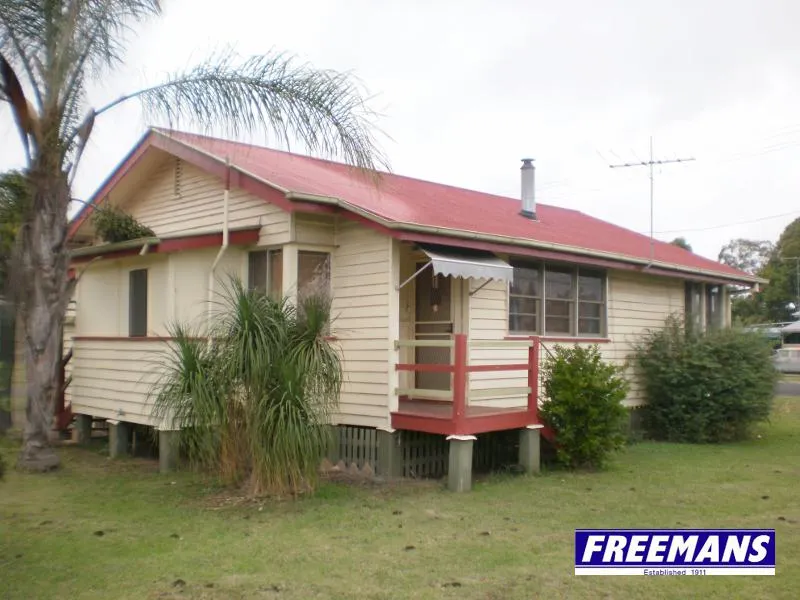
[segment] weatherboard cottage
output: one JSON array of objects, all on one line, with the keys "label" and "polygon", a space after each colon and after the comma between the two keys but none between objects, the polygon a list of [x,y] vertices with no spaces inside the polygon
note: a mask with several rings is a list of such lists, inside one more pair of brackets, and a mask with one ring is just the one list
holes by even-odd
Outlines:
[{"label": "weatherboard cottage", "polygon": [[[345,379],[335,418],[340,442],[333,454],[349,463],[370,463],[381,475],[448,474],[452,489],[469,489],[472,455],[487,433],[519,431],[519,462],[529,470],[538,470],[540,425],[538,415],[540,349],[558,344],[598,344],[606,360],[623,363],[633,343],[645,330],[660,327],[669,314],[678,313],[704,327],[723,327],[731,321],[726,284],[749,286],[757,282],[750,275],[669,245],[572,210],[535,204],[533,161],[522,161],[520,199],[506,198],[385,173],[377,182],[343,164],[196,135],[152,129],[144,136],[88,203],[118,205],[154,231],[156,237],[117,244],[101,243],[94,231],[87,207],[71,223],[72,265],[81,275],[75,296],[74,313],[65,332],[65,348],[72,351],[66,400],[80,430],[92,419],[109,420],[113,452],[124,450],[130,424],[154,426],[148,394],[157,375],[152,367],[168,342],[166,324],[175,320],[202,323],[208,312],[208,301],[227,274],[236,274],[253,287],[292,297],[321,269],[327,271],[335,318],[329,338],[341,351]],[[172,467],[172,431],[160,431],[163,468]],[[625,404],[636,407],[644,400],[635,383]]]}]

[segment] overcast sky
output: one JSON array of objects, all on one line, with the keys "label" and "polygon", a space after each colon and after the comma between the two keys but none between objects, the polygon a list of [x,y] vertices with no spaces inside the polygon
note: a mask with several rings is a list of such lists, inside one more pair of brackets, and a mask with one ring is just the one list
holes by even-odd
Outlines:
[{"label": "overcast sky", "polygon": [[[654,136],[655,158],[696,157],[697,161],[655,169],[655,231],[662,240],[684,235],[698,253],[714,258],[725,241],[737,237],[774,239],[800,211],[800,182],[795,169],[800,157],[800,41],[800,2],[789,0],[672,0],[665,2],[626,0],[451,0],[391,2],[387,0],[257,0],[166,0],[164,18],[143,26],[130,48],[126,67],[91,90],[95,106],[147,84],[230,43],[243,55],[283,49],[321,68],[353,71],[375,97],[370,106],[380,112],[381,144],[395,173],[516,197],[519,193],[519,158],[532,155],[537,161],[537,201],[573,208],[638,231],[649,231],[649,185],[647,168],[609,169],[609,164],[648,159],[650,135]],[[88,198],[148,126],[134,104],[104,117],[96,126],[73,191],[77,198]],[[22,154],[7,110],[0,110],[0,170],[21,165]],[[277,145],[260,134],[247,141]]]}]

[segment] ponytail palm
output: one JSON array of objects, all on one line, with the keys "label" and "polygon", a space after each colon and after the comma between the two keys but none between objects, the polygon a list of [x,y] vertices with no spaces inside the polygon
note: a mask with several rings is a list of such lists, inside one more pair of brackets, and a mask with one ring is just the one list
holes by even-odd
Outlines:
[{"label": "ponytail palm", "polygon": [[223,293],[214,318],[211,343],[196,338],[183,326],[175,325],[171,333],[175,338],[160,379],[153,388],[153,417],[171,427],[180,429],[183,448],[194,464],[217,473],[226,484],[246,484],[251,493],[298,493],[314,487],[319,463],[329,443],[328,418],[341,388],[342,374],[339,356],[324,338],[330,322],[330,299],[324,296],[302,297],[297,309],[288,302],[245,289],[240,281],[232,279]]},{"label": "ponytail palm", "polygon": [[380,159],[371,132],[370,116],[359,89],[347,75],[298,65],[280,53],[241,59],[231,52],[219,53],[193,68],[170,75],[163,82],[125,95],[102,107],[93,106],[87,92],[92,81],[101,81],[123,64],[124,44],[131,29],[161,13],[159,0],[0,0],[0,110],[5,104],[18,127],[32,199],[23,217],[18,252],[19,297],[25,331],[28,385],[27,422],[19,465],[27,469],[46,470],[56,467],[59,459],[47,442],[56,394],[61,326],[74,283],[68,279],[67,214],[72,182],[93,128],[103,116],[127,101],[139,101],[148,116],[165,118],[171,127],[183,121],[224,127],[233,134],[264,129],[287,141],[297,137],[310,152],[336,155],[359,168],[372,169]]}]

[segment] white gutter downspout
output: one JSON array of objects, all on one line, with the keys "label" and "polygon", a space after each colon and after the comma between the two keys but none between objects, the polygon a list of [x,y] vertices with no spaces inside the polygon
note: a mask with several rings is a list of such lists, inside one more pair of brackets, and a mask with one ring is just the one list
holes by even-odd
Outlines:
[{"label": "white gutter downspout", "polygon": [[[212,315],[212,308],[214,299],[215,277],[216,269],[220,261],[227,250],[229,245],[229,202],[230,180],[230,160],[226,157],[226,165],[225,186],[223,198],[222,244],[217,254],[209,272],[208,288],[207,330],[210,334],[210,330]],[[211,339],[209,335],[209,344]]]}]

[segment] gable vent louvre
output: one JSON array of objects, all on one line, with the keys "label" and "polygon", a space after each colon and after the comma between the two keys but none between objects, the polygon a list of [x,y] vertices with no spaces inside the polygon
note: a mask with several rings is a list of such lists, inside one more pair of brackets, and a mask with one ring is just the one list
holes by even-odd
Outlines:
[{"label": "gable vent louvre", "polygon": [[521,176],[521,209],[520,214],[527,218],[537,220],[536,210],[535,191],[535,168],[533,164],[534,159],[528,158],[522,159]]},{"label": "gable vent louvre", "polygon": [[182,190],[183,168],[183,164],[181,158],[176,158],[175,164],[174,175],[174,196],[178,198],[182,198]]}]

